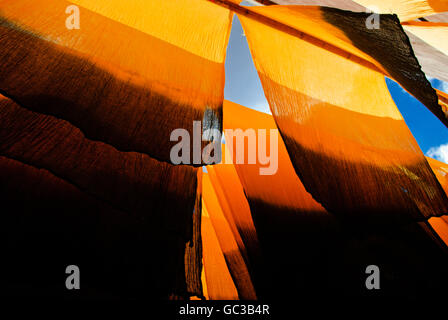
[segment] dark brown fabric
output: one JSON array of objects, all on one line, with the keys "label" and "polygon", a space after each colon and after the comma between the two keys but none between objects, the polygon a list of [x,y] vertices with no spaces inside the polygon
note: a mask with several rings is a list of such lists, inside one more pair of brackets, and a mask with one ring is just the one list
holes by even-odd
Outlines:
[{"label": "dark brown fabric", "polygon": [[369,55],[381,64],[390,75],[394,79],[402,85],[406,90],[417,98],[448,127],[448,120],[443,113],[438,103],[437,95],[421,69],[421,67],[415,55],[409,39],[401,26],[400,21],[396,15],[381,14],[379,19],[380,23],[379,29],[370,29],[366,27],[366,22],[371,13],[350,12],[333,8],[323,7],[321,9],[325,20],[340,29],[351,41],[356,47]]},{"label": "dark brown fabric", "polygon": [[201,195],[202,187],[202,172],[198,172],[198,180],[195,204],[193,216],[192,231],[191,237],[186,245],[185,260],[185,271],[188,296],[194,296],[202,299],[204,298],[203,293],[202,280],[201,278],[203,265],[202,260],[202,240],[201,233],[202,193]]},{"label": "dark brown fabric", "polygon": [[[41,289],[47,294],[53,296],[65,290],[65,267],[70,264],[78,265],[81,269],[82,285],[89,289],[72,296],[87,297],[137,297],[148,296],[166,299],[170,293],[186,295],[184,258],[186,242],[191,238],[192,217],[196,190],[196,169],[188,166],[175,166],[157,161],[144,154],[120,152],[105,143],[90,141],[83,136],[80,130],[63,120],[26,110],[8,99],[0,98],[0,138],[1,196],[4,236],[2,243],[3,260],[7,261],[6,270],[7,277],[4,294],[14,291],[18,294],[30,295],[39,294]],[[39,272],[22,278],[24,267],[37,265],[44,277],[39,277]],[[22,284],[34,290],[19,292]]]}]

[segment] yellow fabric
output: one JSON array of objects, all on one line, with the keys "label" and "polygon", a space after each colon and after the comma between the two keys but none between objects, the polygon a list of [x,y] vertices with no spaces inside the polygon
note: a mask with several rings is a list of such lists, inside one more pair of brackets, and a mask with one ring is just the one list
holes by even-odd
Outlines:
[{"label": "yellow fabric", "polygon": [[[205,0],[172,0],[168,1],[138,0],[73,0],[72,3],[150,35],[214,62],[222,63],[224,60],[226,47],[224,45],[227,34],[229,14],[226,10]],[[182,26],[184,32],[179,32],[179,26]],[[186,30],[194,30],[197,32],[186,32]]]},{"label": "yellow fabric", "polygon": [[[224,92],[224,62],[232,15],[230,11],[205,0],[180,0],[160,1],[156,0],[102,1],[81,0],[72,2],[61,0],[10,0],[0,2],[0,18],[5,20],[0,29],[0,37],[4,40],[0,49],[0,89],[10,96],[16,97],[26,107],[52,114],[70,121],[84,131],[89,137],[112,144],[120,149],[144,152],[159,159],[169,162],[170,134],[176,127],[191,130],[193,120],[221,124],[220,116]],[[80,29],[68,30],[64,21],[70,16],[64,10],[74,3],[80,8]],[[65,101],[56,105],[48,105],[48,96],[57,101]],[[97,119],[94,126],[91,119]]]},{"label": "yellow fabric", "polygon": [[406,21],[413,20],[418,18],[428,16],[440,12],[448,11],[448,2],[445,0],[353,0],[356,2],[366,7],[377,8],[377,13],[397,14],[401,21]]},{"label": "yellow fabric", "polygon": [[[280,5],[282,6],[258,7],[251,7],[250,10],[268,17],[292,27],[322,41],[321,43],[316,42],[316,45],[328,49],[327,43],[346,51],[345,58],[350,59],[354,59],[348,55],[356,56],[375,64],[379,69],[381,66],[377,61],[361,50],[354,46],[348,37],[339,29],[324,19],[321,7],[315,6],[306,6]],[[270,39],[268,42],[266,37],[263,45],[267,47],[274,41],[277,43],[282,39]],[[296,36],[282,32],[280,38],[295,38]],[[314,42],[316,41],[305,35],[304,38],[308,41]],[[285,68],[290,66],[285,66]]]},{"label": "yellow fabric", "polygon": [[[447,198],[433,177],[422,153],[390,96],[384,78],[381,74],[305,41],[245,17],[240,16],[256,67],[272,112],[284,139],[296,171],[309,192],[330,211],[363,215],[368,212],[387,216],[395,213],[401,216],[395,220],[415,218],[419,219],[447,212]],[[258,7],[257,11],[269,14],[283,15],[277,7]],[[281,20],[286,21],[293,18],[285,15]],[[339,190],[338,196],[334,196],[334,190]],[[299,23],[294,19],[290,23]]]},{"label": "yellow fabric", "polygon": [[422,23],[414,24],[410,23],[403,26],[405,30],[409,31],[421,39],[441,52],[448,56],[448,24],[439,25],[432,23]]}]

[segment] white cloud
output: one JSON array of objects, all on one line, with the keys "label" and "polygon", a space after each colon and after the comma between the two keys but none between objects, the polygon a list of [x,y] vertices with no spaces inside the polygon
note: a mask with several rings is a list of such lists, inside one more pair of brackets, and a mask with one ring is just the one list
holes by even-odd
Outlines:
[{"label": "white cloud", "polygon": [[444,82],[443,81],[441,90],[445,92],[446,93],[448,93],[448,82]]},{"label": "white cloud", "polygon": [[442,81],[432,77],[428,76],[427,77],[427,78],[430,82],[433,87],[444,92],[448,93],[448,82]]},{"label": "white cloud", "polygon": [[254,103],[252,109],[268,114],[272,115],[268,102],[265,100],[263,101],[259,101],[258,103]]},{"label": "white cloud", "polygon": [[433,147],[429,149],[426,153],[427,156],[443,162],[448,163],[448,142],[447,144],[443,144],[437,147]]}]

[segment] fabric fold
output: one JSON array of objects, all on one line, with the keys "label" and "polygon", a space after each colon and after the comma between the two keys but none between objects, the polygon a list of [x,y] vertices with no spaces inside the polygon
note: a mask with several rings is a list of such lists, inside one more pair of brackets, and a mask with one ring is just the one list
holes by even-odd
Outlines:
[{"label": "fabric fold", "polygon": [[[19,0],[15,1],[3,1],[0,5],[0,92],[33,111],[52,115],[70,122],[82,130],[89,139],[104,141],[123,151],[135,151],[145,153],[158,160],[170,162],[170,151],[175,142],[169,140],[174,129],[185,129],[193,136],[193,121],[201,121],[204,130],[214,128],[221,130],[224,81],[224,62],[232,15],[230,11],[204,0],[148,1],[131,0],[125,3],[118,1],[39,1]],[[64,11],[74,3],[79,7],[80,29],[68,29],[64,22],[70,17]]]},{"label": "fabric fold", "polygon": [[[44,257],[39,268],[49,269],[43,273],[51,272],[65,264],[79,263],[87,269],[83,283],[92,290],[92,298],[112,296],[128,297],[145,296],[167,298],[169,294],[185,295],[187,291],[184,266],[185,243],[192,237],[192,219],[196,190],[196,169],[189,166],[175,166],[155,160],[144,154],[120,152],[107,144],[86,139],[78,129],[66,121],[27,110],[6,98],[0,97],[0,154],[4,178],[0,179],[2,184],[2,201],[5,205],[5,235],[4,247],[11,255],[7,260],[24,266],[38,251]],[[48,290],[50,296],[58,295],[61,290],[66,290],[57,272],[48,277],[48,284],[39,283],[39,277],[25,285]],[[7,287],[16,290],[26,282],[14,270],[10,270]],[[65,233],[74,237],[67,243]],[[59,256],[55,252],[68,252]],[[20,259],[14,259],[19,251]]]},{"label": "fabric fold", "polygon": [[[422,221],[432,216],[439,216],[448,212],[448,200],[391,98],[385,83],[384,75],[305,41],[245,17],[240,17],[268,101],[296,171],[308,192],[329,211],[341,217],[381,224],[400,224],[412,221]],[[258,7],[256,11],[287,20],[292,25],[298,24],[311,14],[313,18],[305,21],[313,25],[320,21],[329,28],[325,33],[330,33],[332,41],[341,41],[348,37],[353,40],[347,28],[354,14],[338,10],[329,10],[324,8]],[[378,56],[386,56],[384,43],[380,43]],[[350,33],[362,36],[362,30],[355,28]],[[373,48],[374,44],[364,44]],[[269,43],[264,40],[273,39]]]}]

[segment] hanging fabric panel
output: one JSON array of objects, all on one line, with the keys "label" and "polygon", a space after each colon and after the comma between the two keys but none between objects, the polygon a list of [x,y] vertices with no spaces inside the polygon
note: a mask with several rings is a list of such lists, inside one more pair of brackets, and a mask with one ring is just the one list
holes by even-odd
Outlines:
[{"label": "hanging fabric panel", "polygon": [[[183,128],[191,133],[194,119],[203,122],[203,128],[221,128],[221,120],[224,83],[224,62],[232,15],[230,11],[205,0],[177,0],[167,1],[149,0],[111,1],[107,0],[91,1],[82,0],[69,2],[61,0],[9,0],[0,2],[0,92],[27,108],[67,120],[81,129],[88,138],[106,142],[123,151],[136,151],[146,153],[159,160],[170,161],[170,149],[176,142],[170,142],[170,134],[174,129]],[[68,29],[75,18],[71,16],[74,4],[79,10],[79,29]]]},{"label": "hanging fabric panel", "polygon": [[204,267],[207,291],[208,297],[212,300],[238,300],[238,292],[232,279],[231,275],[227,266],[225,257],[212,223],[206,205],[202,202],[202,229],[203,247]]},{"label": "hanging fabric panel", "polygon": [[185,250],[185,271],[187,290],[187,294],[192,298],[201,299],[205,298],[202,283],[203,260],[202,249],[201,226],[202,208],[201,210],[202,198],[202,171],[197,169],[197,184],[195,204],[192,221],[192,233]]},{"label": "hanging fabric panel", "polygon": [[235,234],[229,224],[223,211],[227,204],[227,203],[220,202],[213,186],[208,175],[204,175],[203,184],[203,202],[207,208],[207,212],[214,229],[228,268],[238,292],[238,298],[245,300],[255,300],[257,297],[252,282],[247,266],[245,256],[245,249],[242,245],[242,241],[239,239],[239,234]]},{"label": "hanging fabric panel", "polygon": [[407,21],[416,19],[434,14],[440,12],[448,11],[448,2],[445,0],[353,0],[356,2],[366,7],[376,8],[378,13],[397,14],[401,21]]},{"label": "hanging fabric panel", "polygon": [[411,43],[413,49],[423,70],[427,76],[433,77],[443,81],[448,81],[448,71],[446,67],[448,64],[448,56],[444,54],[435,48],[429,45],[411,32],[406,31],[407,36],[408,36]]},{"label": "hanging fabric panel", "polygon": [[[385,223],[383,225],[359,223],[356,219],[345,219],[328,212],[308,194],[295,172],[282,138],[278,136],[278,171],[270,175],[260,175],[260,168],[266,167],[266,163],[261,163],[257,157],[256,163],[237,163],[238,156],[235,137],[232,148],[232,136],[228,129],[255,130],[255,139],[247,138],[244,147],[245,159],[254,146],[261,147],[258,143],[263,135],[261,129],[267,130],[267,150],[271,150],[271,155],[277,154],[270,146],[270,129],[276,129],[276,124],[272,116],[249,109],[225,100],[223,111],[226,148],[234,151],[230,158],[234,161],[212,167],[217,171],[224,167],[234,166],[249,203],[260,247],[260,258],[251,261],[251,274],[259,299],[314,299],[334,298],[335,294],[339,296],[367,295],[364,282],[360,282],[360,275],[373,260],[380,266],[383,279],[389,279],[383,282],[382,293],[386,296],[422,296],[438,294],[445,290],[447,261],[445,253],[435,239],[432,229],[426,224],[411,223],[399,226]],[[225,191],[233,187],[223,178],[221,188]],[[439,284],[428,291],[428,284],[434,281]],[[408,283],[409,276],[414,278],[414,282]],[[334,189],[333,193],[339,193],[338,189]]]},{"label": "hanging fabric panel", "polygon": [[[418,59],[423,71],[427,75],[444,81],[448,81],[448,70],[444,67],[448,65],[448,56],[447,56],[434,48],[428,45],[410,32],[406,32],[412,45],[413,50]],[[357,12],[368,12],[368,9],[350,0],[278,0],[270,4],[297,5],[316,5],[329,7]],[[436,14],[425,18],[429,21],[436,22],[448,22],[447,13],[440,13],[442,14]]]},{"label": "hanging fabric panel", "polygon": [[[282,297],[287,298],[297,293],[294,283],[301,285],[310,294],[321,292],[327,279],[325,270],[330,262],[332,247],[335,243],[336,221],[321,205],[317,203],[305,189],[295,172],[283,141],[278,134],[278,148],[271,147],[271,135],[278,129],[272,116],[255,111],[226,100],[224,104],[224,123],[226,150],[230,155],[230,162],[214,167],[217,172],[223,167],[234,166],[248,200],[257,235],[258,241],[260,247],[255,254],[249,254],[251,275],[259,298],[273,297],[280,292]],[[252,152],[260,152],[260,130],[266,130],[266,153],[271,155],[271,164],[276,163],[277,170],[268,175],[260,175],[260,169],[269,166],[261,162],[258,155],[255,164],[248,163],[248,155]],[[254,130],[254,140],[248,139],[244,145],[245,163],[238,163],[238,137],[234,138],[230,134],[229,129],[235,130],[240,129],[244,132]],[[223,179],[223,187],[226,191],[229,187]]]},{"label": "hanging fabric panel", "polygon": [[[448,195],[448,164],[428,157],[426,158],[437,178],[444,190]],[[443,241],[448,245],[448,216],[444,216],[440,217],[434,217],[429,220],[429,222],[434,229]]]},{"label": "hanging fabric panel", "polygon": [[[378,72],[289,34],[244,17],[240,17],[248,40],[252,55],[271,109],[286,145],[294,167],[306,188],[326,209],[341,216],[390,224],[413,220],[423,220],[431,216],[438,216],[448,212],[446,197],[388,92],[384,77]],[[303,22],[302,8],[283,8],[277,7],[257,7],[258,12],[269,13],[294,25]],[[315,19],[319,18],[315,10],[324,10],[319,14],[322,25],[329,25],[328,9],[311,8],[304,11],[314,10]],[[335,21],[346,16],[349,22],[354,14],[340,11],[330,11]],[[328,27],[336,34],[338,26]],[[345,35],[339,30],[341,40]],[[394,55],[388,49],[387,54]]]},{"label": "hanging fabric panel", "polygon": [[364,7],[357,3],[352,0],[275,0],[270,4],[293,5],[305,5],[333,7],[345,10],[356,11],[354,12],[360,11],[364,11]]},{"label": "hanging fabric panel", "polygon": [[412,33],[430,45],[446,55],[448,55],[448,23],[417,22],[409,22],[404,25],[404,29]]},{"label": "hanging fabric panel", "polygon": [[241,253],[249,270],[253,270],[253,266],[258,260],[260,256],[258,236],[256,231],[248,202],[234,165],[226,163],[207,167],[208,175],[213,186],[214,191],[219,201],[220,205]]},{"label": "hanging fabric panel", "polygon": [[[24,261],[33,256],[35,250],[52,259],[41,261],[41,266],[50,270],[68,261],[53,252],[58,251],[73,252],[73,260],[79,257],[81,262],[88,261],[91,255],[96,255],[93,264],[99,267],[89,270],[84,285],[103,290],[106,295],[118,295],[166,297],[170,294],[185,295],[187,290],[184,267],[185,243],[192,238],[192,215],[196,190],[196,169],[189,166],[175,166],[155,160],[144,154],[132,152],[121,152],[107,144],[86,139],[78,128],[63,120],[28,110],[0,95],[0,155],[5,169],[13,165],[16,177],[0,179],[4,189],[12,188],[15,192],[2,193],[2,202],[14,210],[4,212],[7,221],[3,235],[9,240],[4,243],[10,253],[21,247],[21,260],[11,260],[16,264],[29,265]],[[56,271],[48,280],[47,288],[55,285],[50,294],[57,294],[66,288],[57,284],[60,280]],[[17,277],[8,278],[8,285],[14,288],[21,287],[22,281],[19,274],[14,273]],[[81,241],[64,243],[64,231]],[[38,238],[33,238],[34,230],[43,230]],[[23,202],[9,199],[15,193]],[[52,193],[60,184],[61,192]],[[26,175],[30,175],[30,183],[25,183]],[[72,203],[88,199],[77,205]],[[24,235],[17,239],[16,233]],[[16,181],[24,183],[22,188]],[[30,211],[34,206],[40,209]],[[150,283],[152,290],[146,289]],[[62,215],[53,220],[56,214]]]},{"label": "hanging fabric panel", "polygon": [[300,6],[273,6],[269,7],[256,7],[250,10],[282,23],[288,27],[278,28],[281,30],[349,60],[390,76],[424,104],[428,108],[448,127],[448,120],[441,111],[436,94],[423,72],[414,54],[408,38],[404,32],[398,19],[391,15],[381,15],[377,25],[369,20],[370,14],[366,13],[357,13],[324,7]]}]

